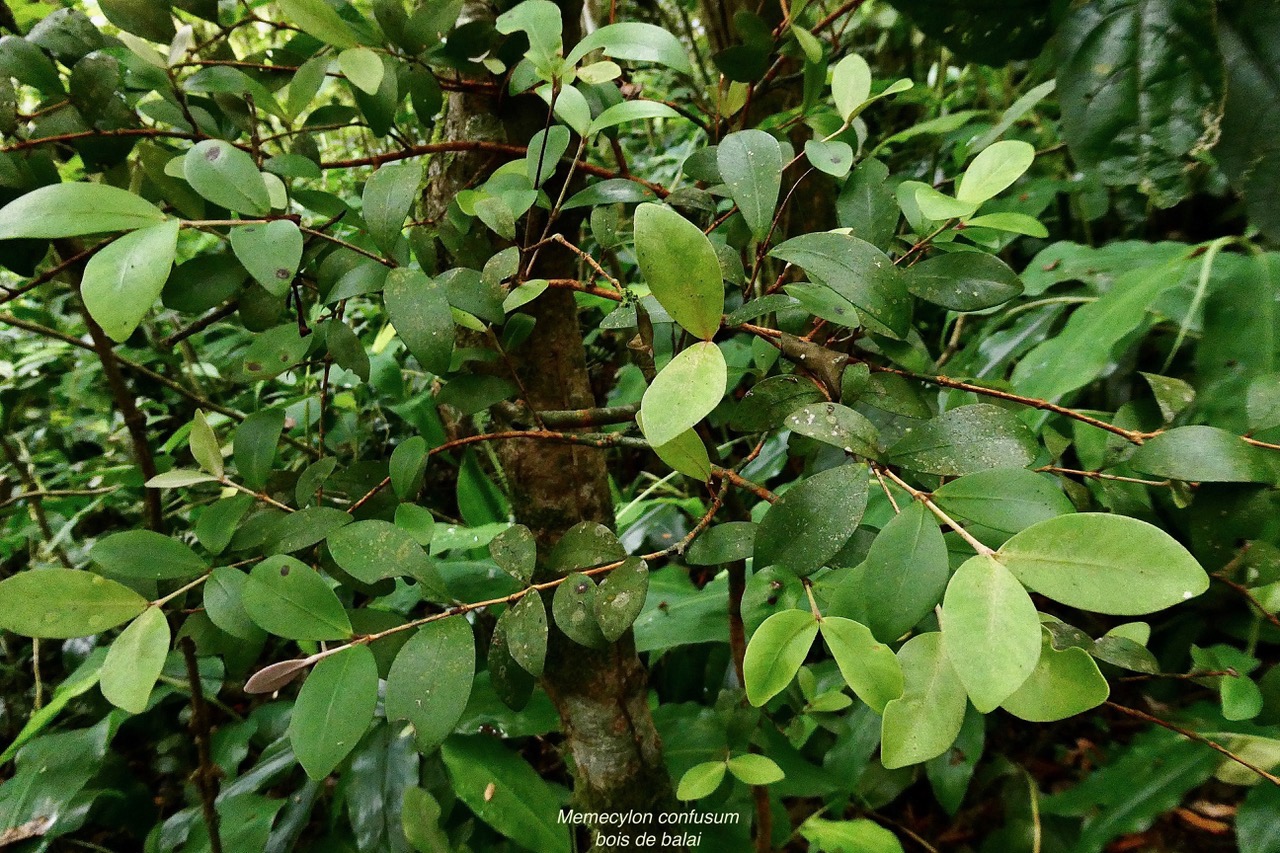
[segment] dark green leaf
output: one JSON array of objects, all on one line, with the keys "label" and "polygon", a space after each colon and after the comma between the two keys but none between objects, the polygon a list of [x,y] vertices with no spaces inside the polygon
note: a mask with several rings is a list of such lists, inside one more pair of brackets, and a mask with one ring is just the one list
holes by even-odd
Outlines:
[{"label": "dark green leaf", "polygon": [[534,677],[541,676],[547,652],[548,625],[546,611],[540,595],[536,590],[526,594],[499,617],[505,634],[508,652],[520,667]]},{"label": "dark green leaf", "polygon": [[421,436],[412,436],[397,446],[390,456],[390,474],[392,486],[397,496],[404,500],[413,500],[421,489],[429,459],[426,440]]},{"label": "dark green leaf", "polygon": [[784,165],[780,147],[774,137],[762,130],[746,130],[730,134],[722,139],[717,147],[717,160],[719,171],[726,181],[733,199],[757,240],[763,240],[770,230],[781,186],[781,174]]},{"label": "dark green leaf", "polygon": [[448,373],[454,341],[454,324],[449,303],[443,287],[422,273],[401,268],[393,271],[387,278],[384,295],[387,310],[399,336],[425,369],[438,375]]},{"label": "dark green leaf", "polygon": [[354,748],[372,720],[378,696],[378,670],[373,653],[368,646],[352,646],[322,660],[308,676],[299,693],[290,719],[289,738],[298,760],[310,778],[323,781]]},{"label": "dark green leaf", "polygon": [[1037,446],[1032,432],[1010,411],[990,404],[972,404],[950,410],[921,425],[908,427],[904,435],[887,453],[887,458],[895,464],[924,473],[958,476],[995,468],[1024,468],[1034,460]]},{"label": "dark green leaf", "polygon": [[112,534],[96,542],[90,550],[90,557],[107,574],[117,577],[159,580],[187,580],[209,571],[209,565],[189,547],[177,539],[147,530],[133,530]]},{"label": "dark green leaf", "polygon": [[604,647],[607,642],[597,622],[595,612],[595,601],[598,591],[594,580],[589,576],[579,573],[571,573],[556,589],[553,599],[553,616],[557,625],[564,634],[578,644],[593,648]]},{"label": "dark green leaf", "polygon": [[898,270],[886,255],[870,243],[853,236],[837,233],[814,233],[793,238],[772,249],[771,255],[803,268],[813,278],[827,285],[858,308],[863,323],[872,331],[898,339],[906,337],[911,319],[911,301]]},{"label": "dark green leaf", "polygon": [[423,172],[421,165],[415,163],[386,164],[377,169],[365,184],[362,197],[363,201],[362,215],[369,227],[370,233],[376,245],[384,252],[391,252],[399,241],[405,220],[417,195]]},{"label": "dark green leaf", "polygon": [[595,593],[593,602],[595,621],[606,640],[613,642],[619,639],[631,626],[642,610],[645,602],[649,579],[648,567],[641,559],[632,557],[624,561],[621,566],[611,571],[600,584]]},{"label": "dark green leaf", "polygon": [[1146,441],[1129,460],[1129,465],[1137,471],[1164,478],[1200,482],[1248,482],[1274,484],[1280,479],[1280,463],[1275,452],[1251,445],[1228,431],[1210,426],[1185,426],[1166,431]]},{"label": "dark green leaf", "polygon": [[690,565],[719,565],[744,560],[752,556],[756,529],[756,525],[750,522],[727,522],[710,526],[695,539],[686,552],[685,561]]},{"label": "dark green leaf", "polygon": [[242,603],[246,612],[257,625],[271,634],[294,640],[331,640],[347,638],[352,634],[350,621],[337,597],[329,586],[314,569],[291,557],[279,555],[267,559],[255,565],[242,591]]},{"label": "dark green leaf", "polygon": [[475,650],[472,629],[465,619],[455,617],[436,620],[423,625],[397,656],[387,680],[386,699],[386,714],[389,720],[408,720],[414,727],[419,750],[425,753],[434,750],[452,732],[463,712],[471,692],[475,669]]},{"label": "dark green leaf", "polygon": [[906,274],[906,284],[909,291],[918,297],[957,311],[975,311],[1001,304],[1021,294],[1022,286],[1016,274],[999,258],[982,252],[953,252],[932,257],[912,266]]},{"label": "dark green leaf", "polygon": [[921,502],[912,501],[881,530],[871,545],[856,591],[857,597],[862,601],[866,624],[877,638],[886,642],[896,641],[931,612],[941,599],[949,577],[946,544],[932,515]]},{"label": "dark green leaf", "polygon": [[282,409],[260,411],[250,415],[236,430],[233,442],[233,457],[243,484],[251,488],[262,488],[270,475],[278,444],[284,425],[285,415]]},{"label": "dark green leaf", "polygon": [[501,533],[490,542],[489,549],[494,561],[505,571],[517,580],[527,584],[530,580],[536,567],[537,550],[536,542],[530,530],[522,525],[514,525]]},{"label": "dark green leaf", "polygon": [[867,502],[868,468],[862,464],[847,464],[825,471],[801,481],[769,508],[759,525],[755,540],[754,565],[759,568],[776,565],[802,576],[812,573],[838,552],[857,528]]}]

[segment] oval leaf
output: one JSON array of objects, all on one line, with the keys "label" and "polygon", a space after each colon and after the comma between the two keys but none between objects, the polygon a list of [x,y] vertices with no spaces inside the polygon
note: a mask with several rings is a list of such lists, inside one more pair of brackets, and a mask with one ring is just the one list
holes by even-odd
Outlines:
[{"label": "oval leaf", "polygon": [[714,249],[702,231],[671,208],[646,202],[638,206],[635,215],[635,242],[637,259],[642,273],[654,296],[675,321],[692,334],[709,341],[719,328],[724,305],[724,295],[721,268]]},{"label": "oval leaf", "polygon": [[569,574],[556,589],[553,599],[553,616],[557,625],[563,633],[576,643],[592,648],[600,648],[608,643],[602,632],[596,619],[595,610],[596,585],[592,577],[579,573]]},{"label": "oval leaf", "polygon": [[1024,468],[1034,460],[1037,452],[1037,444],[1031,430],[1012,412],[991,404],[973,404],[952,409],[921,425],[908,427],[903,436],[888,452],[887,457],[893,463],[918,472],[951,476],[958,476],[992,468]]},{"label": "oval leaf", "polygon": [[118,707],[134,714],[140,714],[145,710],[156,682],[160,674],[170,647],[171,635],[166,616],[158,607],[148,607],[111,644],[101,670],[100,686],[104,697]]},{"label": "oval leaf", "polygon": [[125,234],[89,259],[84,269],[81,291],[86,309],[107,335],[117,342],[123,342],[129,337],[161,294],[174,262],[179,224],[177,220],[169,220]]},{"label": "oval leaf", "polygon": [[171,537],[148,530],[134,530],[112,534],[96,542],[90,550],[90,557],[107,574],[120,577],[160,580],[187,580],[209,571],[209,565],[187,545]]},{"label": "oval leaf", "polygon": [[352,631],[349,619],[335,593],[316,571],[294,558],[278,555],[267,559],[253,567],[242,594],[242,603],[249,616],[259,627],[274,635],[295,640],[330,640],[351,637]]},{"label": "oval leaf", "polygon": [[865,602],[864,614],[867,625],[875,636],[886,642],[893,642],[902,636],[933,610],[941,599],[948,581],[949,573],[946,543],[932,515],[922,503],[913,501],[883,527],[871,545],[856,592],[859,599]]},{"label": "oval leaf", "polygon": [[912,637],[899,651],[897,656],[905,674],[903,696],[887,704],[882,719],[881,760],[886,769],[895,769],[926,761],[944,753],[955,741],[963,725],[967,704],[965,690],[942,647],[942,634],[932,632]]},{"label": "oval leaf", "polygon": [[[423,173],[421,165],[410,163],[384,165],[378,168],[365,184],[362,197],[363,202],[362,215],[377,246],[384,252],[391,252],[399,241],[404,223],[416,197]],[[380,73],[382,65],[379,61],[378,66]]]},{"label": "oval leaf", "polygon": [[755,538],[754,561],[757,570],[776,565],[802,576],[812,573],[838,552],[854,533],[862,517],[868,498],[868,470],[865,464],[838,466],[810,477],[797,484],[769,508],[759,525]]},{"label": "oval leaf", "polygon": [[1052,722],[1078,714],[1102,704],[1109,696],[1109,686],[1089,652],[1077,647],[1069,647],[1061,651],[1054,649],[1046,634],[1037,665],[1022,686],[1002,703],[1001,707],[1016,717],[1033,722]]},{"label": "oval leaf", "polygon": [[312,780],[324,780],[353,749],[372,721],[378,697],[378,671],[373,652],[365,645],[350,647],[319,662],[303,684],[293,708],[288,731],[289,738],[298,761]]},{"label": "oval leaf", "polygon": [[617,640],[631,627],[643,608],[649,583],[649,571],[644,561],[633,557],[624,561],[622,565],[610,572],[596,590],[593,605],[597,624],[606,640],[612,642]]},{"label": "oval leaf", "polygon": [[546,656],[548,627],[545,607],[539,593],[535,590],[526,594],[514,605],[504,612],[499,619],[505,631],[508,652],[518,665],[531,675],[536,677],[542,674]]},{"label": "oval leaf", "polygon": [[644,435],[651,445],[660,446],[670,443],[702,420],[719,404],[725,393],[727,382],[727,367],[723,354],[713,342],[706,341],[695,344],[679,353],[656,376],[642,398],[641,418]]},{"label": "oval leaf", "polygon": [[265,216],[271,209],[270,196],[265,183],[251,156],[247,153],[222,140],[205,140],[193,147],[183,159],[184,176],[193,189],[207,200],[230,210],[254,216]]},{"label": "oval leaf", "polygon": [[452,313],[444,287],[420,272],[401,268],[392,271],[387,278],[383,293],[387,311],[397,333],[414,356],[425,369],[437,375],[448,373],[454,342],[454,325]]},{"label": "oval leaf", "polygon": [[408,720],[415,729],[418,748],[425,753],[434,750],[451,733],[461,717],[471,693],[475,669],[474,639],[470,625],[462,618],[446,618],[424,624],[398,653],[388,676],[385,703],[388,720]]},{"label": "oval leaf", "polygon": [[820,622],[820,631],[846,682],[859,698],[877,713],[882,714],[887,703],[902,696],[904,683],[901,665],[891,649],[877,641],[867,627],[855,621],[841,617],[827,616]]},{"label": "oval leaf", "polygon": [[244,225],[232,228],[230,232],[230,243],[237,258],[245,268],[264,289],[276,296],[283,296],[287,293],[300,265],[304,246],[303,237],[297,225],[289,220],[276,220],[268,223]]},{"label": "oval leaf", "polygon": [[42,187],[25,194],[0,209],[0,240],[18,238],[46,238],[50,239],[116,231],[126,231],[163,223],[166,217],[160,209],[134,193],[110,185],[76,182]]},{"label": "oval leaf", "polygon": [[728,186],[732,197],[757,240],[765,239],[770,230],[781,186],[781,176],[784,164],[778,140],[763,130],[746,130],[729,134],[716,147],[718,167]]},{"label": "oval leaf", "polygon": [[147,600],[126,586],[91,572],[67,569],[26,570],[0,582],[0,627],[28,637],[63,639],[92,635],[114,627],[137,616],[148,607]]},{"label": "oval leaf", "polygon": [[786,688],[802,665],[819,630],[819,625],[812,613],[802,610],[786,610],[772,615],[762,623],[752,636],[745,653],[743,667],[745,685],[748,699],[753,706],[761,706]]},{"label": "oval leaf", "polygon": [[906,274],[906,285],[909,291],[920,298],[956,311],[978,311],[1001,304],[1021,294],[1023,287],[1016,273],[997,257],[981,252],[953,252],[929,258],[910,267]]}]

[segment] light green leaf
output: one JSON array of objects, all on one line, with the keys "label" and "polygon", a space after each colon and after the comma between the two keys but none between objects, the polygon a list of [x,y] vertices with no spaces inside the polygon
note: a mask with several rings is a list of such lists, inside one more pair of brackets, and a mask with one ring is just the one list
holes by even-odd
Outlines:
[{"label": "light green leaf", "polygon": [[285,420],[285,413],[281,408],[252,413],[237,427],[233,441],[233,457],[243,484],[255,489],[262,488],[270,475]]},{"label": "light green leaf", "polygon": [[939,222],[947,220],[966,217],[974,213],[978,207],[977,203],[960,200],[947,195],[926,184],[921,184],[915,187],[915,200],[921,214],[927,219]]},{"label": "light green leaf", "polygon": [[589,123],[586,136],[591,136],[601,131],[627,122],[655,118],[677,118],[681,115],[672,108],[661,102],[642,100],[622,101],[607,108]]},{"label": "light green leaf", "polygon": [[649,581],[648,567],[642,559],[631,557],[624,561],[622,565],[610,572],[596,589],[593,604],[596,623],[605,639],[611,642],[618,640],[631,626],[644,607]]},{"label": "light green leaf", "polygon": [[967,704],[965,690],[943,648],[942,636],[938,631],[915,636],[904,644],[897,655],[904,674],[903,696],[885,705],[882,724],[882,763],[889,770],[926,761],[943,753],[953,744],[963,725]]},{"label": "light green leaf", "polygon": [[298,761],[311,779],[318,781],[325,779],[353,749],[372,721],[378,697],[378,670],[374,655],[367,645],[349,647],[320,661],[301,687],[290,718],[288,736]]},{"label": "light green leaf", "polygon": [[174,262],[179,224],[177,220],[169,220],[160,224],[148,226],[124,235],[93,256],[85,266],[81,290],[86,309],[107,335],[117,342],[123,342],[128,338],[160,295]]},{"label": "light green leaf", "polygon": [[148,601],[140,595],[119,583],[87,571],[64,569],[24,570],[0,582],[0,627],[27,637],[66,639],[97,634],[136,617],[146,609]]},{"label": "light green leaf", "polygon": [[183,159],[184,176],[193,189],[207,200],[223,207],[252,216],[266,216],[271,210],[270,196],[265,183],[252,158],[249,154],[222,140],[204,140],[193,147]]},{"label": "light green leaf", "polygon": [[728,771],[740,781],[745,784],[754,786],[771,784],[785,778],[785,774],[775,762],[766,756],[758,754],[743,754],[731,758],[725,763]]},{"label": "light green leaf", "polygon": [[[654,453],[664,462],[676,471],[704,482],[710,478],[712,467],[709,455],[704,443],[694,430],[689,429],[664,444],[652,446]],[[637,423],[644,419],[637,415]]]},{"label": "light green leaf", "polygon": [[415,199],[423,174],[422,165],[414,163],[384,164],[376,170],[366,183],[362,195],[362,215],[377,246],[384,252],[389,253],[394,250],[400,239],[403,226]]},{"label": "light green leaf", "polygon": [[827,285],[858,308],[861,320],[870,330],[898,339],[905,337],[909,329],[912,305],[898,269],[884,253],[869,243],[847,234],[829,232],[808,234],[790,239],[773,249],[771,255],[801,267],[813,278]]},{"label": "light green leaf", "polygon": [[760,130],[747,130],[728,134],[716,148],[718,169],[729,187],[731,195],[756,239],[763,240],[770,231],[781,187],[781,176],[784,164],[778,141],[772,135]]},{"label": "light green leaf", "polygon": [[932,500],[950,515],[966,525],[966,529],[983,543],[993,547],[1000,545],[1012,535],[1040,521],[1057,516],[1074,512],[1074,506],[1053,479],[1026,469],[998,468],[965,475],[944,484],[934,491]]},{"label": "light green leaf", "polygon": [[685,74],[692,74],[693,70],[684,47],[672,33],[656,25],[636,22],[625,22],[603,26],[589,34],[572,49],[566,58],[566,64],[574,65],[593,50],[602,49],[605,56],[617,59],[659,63]]},{"label": "light green leaf", "polygon": [[1020,688],[1002,702],[1001,707],[1016,717],[1033,722],[1051,722],[1067,718],[1098,706],[1109,697],[1109,686],[1090,654],[1079,647],[1069,647],[1061,651],[1054,649],[1046,632],[1037,666]]},{"label": "light green leaf", "polygon": [[402,441],[392,452],[389,464],[389,473],[393,490],[400,499],[406,501],[412,501],[421,489],[430,458],[426,440],[419,434]]},{"label": "light green leaf", "polygon": [[339,48],[350,48],[357,45],[358,41],[352,29],[325,0],[277,0],[282,20],[287,21],[317,39]]},{"label": "light green leaf", "polygon": [[803,610],[785,610],[772,615],[757,628],[747,647],[743,663],[744,679],[748,700],[756,707],[762,706],[788,686],[801,666],[819,630],[819,624],[811,612]]},{"label": "light green leaf", "polygon": [[176,469],[155,476],[147,480],[144,485],[149,488],[166,489],[184,487],[209,482],[216,482],[217,478],[204,472]]},{"label": "light green leaf", "polygon": [[224,464],[220,444],[216,435],[208,423],[202,410],[198,410],[192,422],[189,437],[189,447],[198,464],[215,477],[221,477],[224,472]]},{"label": "light green leaf", "polygon": [[959,201],[972,203],[976,206],[992,198],[1013,184],[1031,165],[1035,156],[1035,148],[1030,144],[1020,140],[1003,140],[994,143],[982,150],[969,165],[960,180],[956,195]]},{"label": "light green leaf", "polygon": [[878,642],[867,627],[853,620],[835,616],[825,616],[820,624],[820,631],[838,666],[845,681],[858,697],[877,713],[882,715],[887,703],[902,696],[904,683],[901,665],[890,648]]},{"label": "light green leaf", "polygon": [[834,68],[832,78],[832,93],[838,114],[845,122],[849,122],[863,103],[870,97],[872,74],[869,66],[865,59],[856,54],[851,54],[839,62]]},{"label": "light green leaf", "polygon": [[1043,239],[1049,236],[1047,228],[1038,220],[1026,214],[1009,211],[1000,211],[969,218],[965,220],[965,226],[970,227],[980,227],[1009,232]]},{"label": "light green leaf", "polygon": [[952,409],[918,426],[908,427],[903,436],[886,454],[891,462],[914,471],[951,476],[958,476],[995,468],[1024,468],[1036,458],[1037,446],[1033,433],[1012,412],[992,404],[971,404]]},{"label": "light green leaf", "polygon": [[414,727],[419,750],[427,754],[441,744],[452,731],[461,717],[471,693],[475,669],[475,650],[472,629],[466,620],[454,617],[442,619],[423,625],[397,654],[387,679],[385,706],[388,720],[408,720]]},{"label": "light green leaf", "polygon": [[287,293],[300,265],[304,246],[303,236],[295,223],[286,219],[282,219],[263,224],[251,224],[234,227],[230,231],[230,242],[236,257],[262,287],[274,296],[283,296]]},{"label": "light green leaf", "polygon": [[454,323],[447,296],[443,287],[419,271],[401,268],[391,271],[383,292],[386,308],[397,333],[425,369],[437,375],[448,373],[454,342]]},{"label": "light green leaf", "polygon": [[690,768],[684,773],[679,782],[676,795],[679,800],[686,801],[694,800],[710,795],[719,787],[725,776],[727,769],[726,761],[710,761],[697,764]]},{"label": "light green leaf", "polygon": [[1168,534],[1151,524],[1121,515],[1102,513],[1079,513],[1046,519],[1016,534],[1001,547],[996,557],[1027,587],[1065,605],[1095,612],[1119,615],[1132,615],[1154,612],[1195,597],[1208,589],[1209,577],[1187,550]]},{"label": "light green leaf", "polygon": [[872,633],[882,641],[891,642],[901,637],[934,609],[941,599],[949,577],[946,544],[932,515],[921,502],[913,501],[884,526],[870,546],[856,594],[864,604],[864,618]]},{"label": "light green leaf", "polygon": [[100,677],[100,686],[104,697],[113,704],[133,714],[140,714],[145,710],[169,650],[171,635],[166,616],[159,607],[148,607],[113,641],[104,661]]},{"label": "light green leaf", "polygon": [[854,161],[854,153],[851,147],[846,143],[838,140],[832,141],[808,140],[804,146],[805,155],[811,165],[823,172],[837,178],[842,178],[849,173]]},{"label": "light green leaf", "polygon": [[816,474],[796,484],[769,508],[759,525],[755,539],[754,564],[757,570],[778,564],[796,575],[808,575],[823,565],[842,548],[856,530],[865,509],[868,495],[868,467],[864,464],[845,464]]},{"label": "light green leaf", "polygon": [[160,209],[134,193],[110,185],[79,182],[45,186],[23,195],[0,209],[0,240],[16,238],[57,238],[115,231],[125,231],[158,224],[165,221],[165,215]]},{"label": "light green leaf", "polygon": [[646,203],[638,206],[635,215],[635,235],[636,253],[641,271],[654,296],[675,321],[696,336],[709,341],[719,329],[724,302],[721,267],[711,243],[698,227],[670,208],[658,204]]},{"label": "light green leaf", "polygon": [[338,54],[337,63],[340,70],[346,77],[350,83],[369,95],[376,95],[382,83],[384,72],[384,67],[378,54],[368,48],[362,47],[344,49]]},{"label": "light green leaf", "polygon": [[727,367],[723,354],[713,342],[703,340],[680,352],[656,376],[642,398],[641,417],[645,436],[652,446],[660,446],[672,441],[701,421],[717,406],[725,393],[727,381]]},{"label": "light green leaf", "polygon": [[555,58],[559,56],[562,48],[562,19],[559,7],[549,0],[525,0],[496,18],[495,27],[499,33],[506,34],[522,31],[526,33],[530,46],[527,56],[542,70],[548,70]]},{"label": "light green leaf", "polygon": [[1040,654],[1041,628],[1035,606],[1025,589],[1001,562],[989,555],[977,555],[964,562],[949,582],[942,606],[941,624],[944,649],[975,707],[982,713],[989,713],[1018,689],[1034,669]]},{"label": "light green leaf", "polygon": [[1211,426],[1195,425],[1170,429],[1148,440],[1129,458],[1129,465],[1136,471],[1168,479],[1202,482],[1243,482],[1275,484],[1280,480],[1280,454],[1247,443],[1231,432]]},{"label": "light green leaf", "polygon": [[278,555],[270,557],[254,566],[242,592],[242,603],[250,618],[265,631],[287,639],[300,640],[331,640],[349,638],[352,634],[350,621],[335,593],[314,569],[289,556]]},{"label": "light green leaf", "polygon": [[869,819],[859,819],[844,821],[826,820],[815,815],[808,818],[799,828],[799,833],[822,853],[903,853],[903,847],[892,832]]},{"label": "light green leaf", "polygon": [[208,571],[209,565],[188,546],[175,538],[149,530],[131,530],[112,534],[97,541],[90,550],[90,557],[106,574],[118,577],[157,580],[188,580]]},{"label": "light green leaf", "polygon": [[263,632],[249,617],[242,604],[244,586],[248,581],[248,576],[240,570],[228,567],[215,568],[203,588],[203,600],[206,613],[214,624],[227,633],[239,639],[251,641],[263,639]]}]

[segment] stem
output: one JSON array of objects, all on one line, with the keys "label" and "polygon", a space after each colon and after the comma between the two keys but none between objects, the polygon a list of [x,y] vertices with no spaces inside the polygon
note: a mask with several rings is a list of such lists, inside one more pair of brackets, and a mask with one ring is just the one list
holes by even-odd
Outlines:
[{"label": "stem", "polygon": [[198,766],[194,776],[201,798],[203,817],[207,828],[211,853],[222,853],[223,849],[220,835],[219,818],[216,809],[216,800],[218,793],[218,770],[211,761],[209,714],[200,679],[194,641],[189,637],[183,637],[180,642],[186,666],[192,701],[192,714],[189,728],[195,739],[197,750]]}]

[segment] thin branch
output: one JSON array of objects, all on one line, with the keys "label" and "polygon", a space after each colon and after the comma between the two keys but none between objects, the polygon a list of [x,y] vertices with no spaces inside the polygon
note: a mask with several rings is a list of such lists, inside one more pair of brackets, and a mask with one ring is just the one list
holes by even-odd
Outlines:
[{"label": "thin branch", "polygon": [[996,552],[979,541],[932,501],[931,497],[926,493],[916,489],[908,484],[890,469],[871,462],[873,469],[887,477],[910,494],[915,499],[920,501],[941,521],[947,525],[953,530],[980,555],[990,555]]},{"label": "thin branch", "polygon": [[1189,739],[1206,745],[1233,761],[1243,766],[1274,785],[1280,786],[1280,777],[1275,775],[1252,763],[1205,736],[1137,709],[1121,705],[1111,701],[1105,701],[1106,706],[1134,718],[1158,725]]},{"label": "thin branch", "polygon": [[212,853],[222,853],[223,849],[216,805],[219,771],[212,761],[210,743],[211,724],[199,674],[195,643],[190,637],[183,637],[179,644],[182,650],[186,667],[192,702],[192,712],[189,727],[196,743],[198,766],[193,776],[201,797],[202,811]]}]

